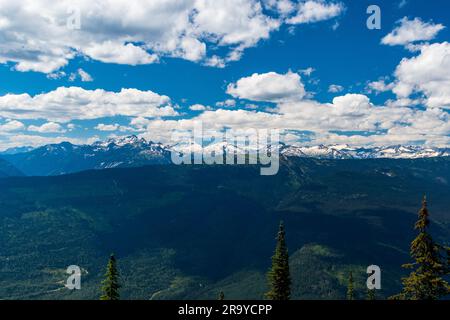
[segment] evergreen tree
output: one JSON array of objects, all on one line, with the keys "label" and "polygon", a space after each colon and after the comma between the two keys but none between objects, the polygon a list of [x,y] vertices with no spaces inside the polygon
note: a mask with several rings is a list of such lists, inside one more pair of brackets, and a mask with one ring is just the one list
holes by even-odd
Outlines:
[{"label": "evergreen tree", "polygon": [[450,248],[449,246],[445,246],[444,249],[446,256],[446,268],[445,275],[450,276]]},{"label": "evergreen tree", "polygon": [[352,272],[350,272],[348,280],[347,295],[347,300],[355,300],[354,295],[354,283],[353,276]]},{"label": "evergreen tree", "polygon": [[415,225],[415,230],[418,230],[419,234],[412,242],[410,252],[412,258],[415,262],[403,265],[404,268],[413,269],[409,276],[402,279],[403,287],[403,291],[399,294],[393,297],[393,299],[410,300],[436,300],[441,298],[450,293],[450,286],[442,277],[448,272],[447,268],[447,264],[442,253],[443,248],[435,243],[427,230],[430,224],[429,215],[426,198],[424,196],[422,207],[419,212],[419,218]]},{"label": "evergreen tree", "polygon": [[367,292],[367,298],[365,299],[370,300],[376,300],[375,289],[368,289]]},{"label": "evergreen tree", "polygon": [[447,268],[446,275],[449,276],[450,276],[450,247],[446,247],[447,261]]},{"label": "evergreen tree", "polygon": [[119,287],[120,289],[119,280],[119,274],[117,268],[117,263],[114,254],[111,254],[107,267],[107,270],[105,274],[105,278],[102,282],[102,295],[99,300],[120,300]]},{"label": "evergreen tree", "polygon": [[285,231],[283,222],[281,222],[279,228],[277,239],[277,243],[276,247],[275,252],[272,258],[272,264],[271,268],[268,273],[268,279],[269,291],[266,295],[267,298],[271,300],[290,300],[291,290],[290,288],[291,284],[291,280],[289,268],[289,257],[288,250],[286,245],[285,236]]},{"label": "evergreen tree", "polygon": [[222,290],[219,294],[218,300],[225,300],[225,296],[223,291]]}]

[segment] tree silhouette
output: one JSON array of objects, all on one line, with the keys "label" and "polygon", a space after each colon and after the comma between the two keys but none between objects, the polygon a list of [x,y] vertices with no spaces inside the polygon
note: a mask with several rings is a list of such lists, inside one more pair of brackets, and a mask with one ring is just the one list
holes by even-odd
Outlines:
[{"label": "tree silhouette", "polygon": [[275,252],[272,258],[272,265],[268,273],[269,292],[266,293],[266,297],[271,300],[290,300],[291,290],[290,288],[291,284],[291,280],[289,266],[289,257],[288,250],[286,245],[285,236],[285,230],[283,222],[281,222],[279,228],[277,239],[277,243],[276,247]]},{"label": "tree silhouette", "polygon": [[445,261],[443,253],[444,248],[436,244],[433,239],[428,230],[430,223],[429,215],[426,198],[424,197],[421,208],[418,215],[418,220],[415,225],[415,229],[419,232],[418,236],[411,242],[410,255],[415,262],[403,265],[404,268],[413,270],[408,277],[402,279],[403,289],[401,293],[393,297],[393,299],[410,300],[436,300],[441,298],[450,293],[450,285],[442,278],[448,271],[447,261]]},{"label": "tree silhouette", "polygon": [[355,300],[354,293],[354,281],[352,272],[349,273],[349,274],[347,290],[347,300]]},{"label": "tree silhouette", "polygon": [[117,263],[114,254],[111,254],[107,267],[107,270],[105,274],[105,278],[102,282],[102,295],[99,300],[119,300],[120,298],[119,290],[120,286],[119,281],[119,274],[117,268]]}]

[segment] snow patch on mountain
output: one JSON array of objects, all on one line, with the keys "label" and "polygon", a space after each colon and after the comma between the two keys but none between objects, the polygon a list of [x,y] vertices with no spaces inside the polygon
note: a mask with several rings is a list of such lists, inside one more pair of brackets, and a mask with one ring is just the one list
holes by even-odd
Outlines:
[{"label": "snow patch on mountain", "polygon": [[289,156],[309,157],[327,159],[375,159],[379,158],[400,159],[411,159],[426,158],[450,156],[450,148],[435,148],[416,146],[397,146],[375,147],[371,148],[363,147],[353,147],[346,145],[333,145],[327,146],[321,145],[319,146],[303,146],[299,147],[293,146],[287,146],[282,150],[282,154]]}]

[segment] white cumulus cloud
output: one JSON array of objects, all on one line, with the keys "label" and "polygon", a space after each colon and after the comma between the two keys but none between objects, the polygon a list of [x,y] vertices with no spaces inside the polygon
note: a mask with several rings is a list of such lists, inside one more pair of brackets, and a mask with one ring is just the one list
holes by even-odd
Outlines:
[{"label": "white cumulus cloud", "polygon": [[8,121],[2,124],[0,124],[0,132],[9,132],[21,130],[25,128],[25,126],[22,122],[15,120],[8,120]]},{"label": "white cumulus cloud", "polygon": [[105,91],[101,89],[89,90],[77,87],[59,87],[53,91],[33,96],[26,94],[7,94],[0,97],[0,116],[15,119],[44,119],[55,122],[67,122],[74,119],[82,120],[118,116],[140,116],[151,117],[174,116],[178,114],[171,104],[170,98],[150,91],[142,91],[135,89],[123,89],[118,92]]},{"label": "white cumulus cloud", "polygon": [[394,88],[395,84],[391,82],[392,83],[387,82],[386,79],[382,78],[380,78],[380,79],[376,81],[372,81],[367,84],[367,91],[370,93],[375,93],[386,92],[391,90]]},{"label": "white cumulus cloud", "polygon": [[344,4],[337,2],[329,2],[318,0],[309,0],[307,1],[300,1],[297,6],[296,15],[287,20],[287,23],[294,24],[311,23],[330,19],[341,15],[344,10]]},{"label": "white cumulus cloud", "polygon": [[202,111],[208,110],[212,109],[208,106],[207,106],[200,104],[195,104],[193,105],[188,108],[192,111]]},{"label": "white cumulus cloud", "polygon": [[340,92],[344,90],[344,87],[340,85],[333,84],[329,86],[328,91],[328,92],[332,93],[336,93]]},{"label": "white cumulus cloud", "polygon": [[424,95],[426,100],[426,105],[430,107],[441,107],[450,108],[450,74],[448,70],[450,70],[450,43],[444,42],[423,46],[418,56],[403,59],[396,69],[395,74],[397,79],[393,89],[399,98],[407,98],[416,92]]},{"label": "white cumulus cloud", "polygon": [[399,25],[390,33],[383,38],[381,42],[386,45],[394,46],[395,45],[407,45],[419,41],[427,41],[431,40],[435,38],[439,32],[446,27],[441,24],[434,24],[430,22],[425,22],[418,18],[411,20],[405,17],[399,21]]},{"label": "white cumulus cloud", "polygon": [[[207,64],[221,66],[226,62],[239,59],[245,49],[256,45],[260,40],[269,38],[272,31],[277,30],[283,22],[264,13],[261,1],[255,0],[80,0],[76,1],[68,0],[53,1],[49,0],[0,0],[0,63],[13,62],[16,70],[52,73],[65,66],[78,54],[101,62],[132,65],[147,64],[158,62],[161,57],[175,57]],[[68,28],[68,22],[79,12],[79,29]],[[220,57],[215,54],[208,55],[208,50],[214,51],[215,47],[224,47],[228,50]]]},{"label": "white cumulus cloud", "polygon": [[[262,40],[270,38],[272,32],[278,30],[282,24],[297,24],[317,22],[335,17],[342,13],[344,6],[339,2],[329,2],[322,0],[312,0],[296,2],[289,0],[76,0],[61,0],[56,2],[51,0],[0,0],[0,63],[12,62],[17,71],[33,71],[56,75],[57,71],[69,64],[70,60],[80,55],[100,62],[133,65],[157,63],[164,57],[175,57],[216,67],[223,67],[228,63],[240,59],[247,48],[254,47]],[[68,28],[68,21],[71,22],[79,12],[79,28]]]},{"label": "white cumulus cloud", "polygon": [[46,123],[45,123],[40,126],[31,125],[28,127],[28,131],[30,131],[42,133],[58,133],[65,132],[65,131],[60,124],[53,122],[48,122]]},{"label": "white cumulus cloud", "polygon": [[[170,140],[172,130],[181,130],[192,129],[197,121],[201,121],[205,129],[220,130],[224,128],[241,129],[247,128],[262,129],[274,128],[286,131],[295,131],[310,132],[308,144],[320,144],[347,143],[353,145],[383,145],[424,143],[431,146],[449,145],[450,141],[450,116],[446,111],[440,108],[430,108],[424,110],[407,106],[374,105],[367,96],[360,94],[348,94],[334,98],[331,103],[322,103],[311,100],[303,100],[279,102],[274,113],[239,109],[220,109],[206,111],[191,119],[172,120],[136,118],[130,125],[138,127],[144,137],[157,141],[174,142]],[[350,137],[346,132],[354,132]]]},{"label": "white cumulus cloud", "polygon": [[256,73],[248,77],[241,78],[235,83],[229,84],[226,92],[236,98],[245,99],[256,101],[277,102],[302,99],[306,93],[300,75],[289,71],[285,74],[280,74],[272,72],[261,74]]}]

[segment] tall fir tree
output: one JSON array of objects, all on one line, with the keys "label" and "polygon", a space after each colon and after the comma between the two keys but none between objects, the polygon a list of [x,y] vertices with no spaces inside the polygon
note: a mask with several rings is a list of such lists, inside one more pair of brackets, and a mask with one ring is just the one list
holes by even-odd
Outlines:
[{"label": "tall fir tree", "polygon": [[354,293],[354,281],[352,272],[350,272],[348,280],[347,293],[347,300],[355,300]]},{"label": "tall fir tree", "polygon": [[418,220],[415,225],[415,229],[420,234],[411,242],[410,255],[415,262],[403,265],[404,268],[413,270],[408,277],[402,279],[403,289],[401,293],[395,296],[391,297],[392,299],[409,300],[436,300],[442,298],[450,293],[450,285],[442,278],[448,271],[447,262],[443,253],[443,248],[435,243],[428,230],[430,223],[426,197],[424,197],[421,208],[418,215]]},{"label": "tall fir tree", "polygon": [[275,252],[272,258],[272,264],[271,268],[268,273],[268,278],[269,292],[266,293],[266,298],[273,300],[289,300],[291,295],[291,280],[289,266],[289,256],[285,238],[285,230],[283,222],[281,222],[279,228],[277,239],[277,243],[276,247]]},{"label": "tall fir tree", "polygon": [[120,300],[119,288],[120,290],[119,277],[119,273],[117,267],[117,262],[114,254],[111,254],[107,267],[107,270],[105,274],[105,278],[102,282],[102,294],[99,300]]}]

